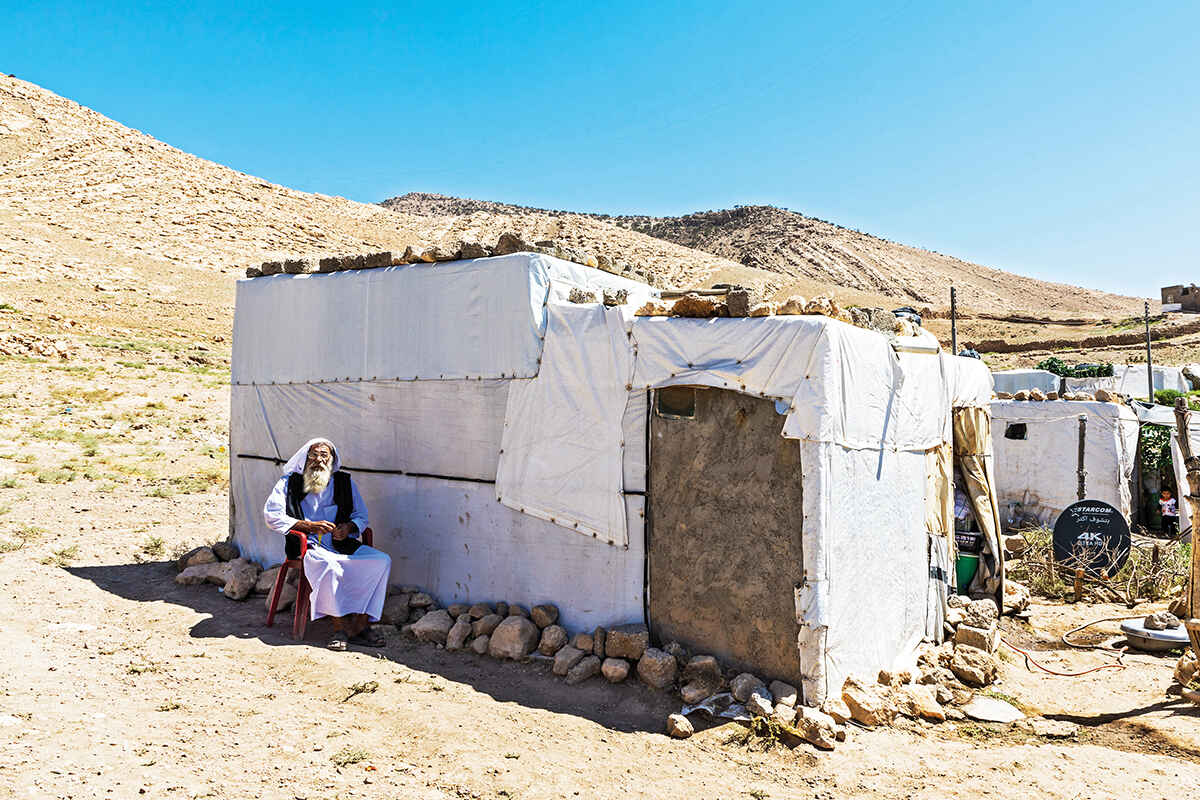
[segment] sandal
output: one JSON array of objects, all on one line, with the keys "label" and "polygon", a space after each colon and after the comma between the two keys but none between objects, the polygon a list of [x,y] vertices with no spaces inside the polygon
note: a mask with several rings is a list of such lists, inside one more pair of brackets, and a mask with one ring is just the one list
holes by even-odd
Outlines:
[{"label": "sandal", "polygon": [[343,651],[347,650],[349,640],[346,634],[342,631],[337,631],[331,637],[327,645],[328,649],[336,651]]},{"label": "sandal", "polygon": [[386,638],[379,632],[368,626],[349,640],[355,644],[368,647],[384,647],[386,644]]}]

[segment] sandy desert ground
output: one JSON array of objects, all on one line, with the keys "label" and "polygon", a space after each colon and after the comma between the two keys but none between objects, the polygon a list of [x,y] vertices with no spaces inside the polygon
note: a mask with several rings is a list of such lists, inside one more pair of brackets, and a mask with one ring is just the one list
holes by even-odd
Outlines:
[{"label": "sandy desert ground", "polygon": [[[1042,738],[1016,728],[982,723],[912,723],[886,730],[851,729],[848,742],[832,753],[765,745],[733,723],[701,730],[687,742],[669,739],[662,730],[673,702],[639,684],[566,686],[542,664],[501,663],[404,639],[393,630],[383,651],[325,651],[320,623],[305,643],[293,643],[285,625],[266,629],[262,597],[230,602],[214,586],[178,587],[170,555],[226,536],[227,334],[168,329],[159,306],[144,302],[122,317],[122,327],[80,324],[23,296],[2,312],[8,353],[0,363],[0,589],[10,601],[1,605],[0,794],[16,797],[417,798],[667,797],[774,798],[927,797],[1174,798],[1200,789],[1200,709],[1168,694],[1173,658],[1126,655],[1126,669],[1067,679],[1029,672],[1011,651],[996,692],[1014,698],[1026,712],[1074,723],[1069,739]],[[1055,668],[1082,668],[1112,659],[1105,653],[1063,651],[1056,636],[1080,621],[1127,612],[1124,608],[1038,604],[1028,623],[1007,619],[1005,636]],[[378,690],[346,699],[352,685],[371,681]],[[69,357],[35,353],[50,340]]]}]

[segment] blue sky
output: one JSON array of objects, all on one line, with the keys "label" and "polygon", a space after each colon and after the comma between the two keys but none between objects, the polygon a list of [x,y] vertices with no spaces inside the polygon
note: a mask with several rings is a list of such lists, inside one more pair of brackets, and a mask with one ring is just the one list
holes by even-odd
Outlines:
[{"label": "blue sky", "polygon": [[1038,277],[1140,295],[1157,294],[1158,285],[1200,278],[1200,4],[1147,2],[869,3],[729,2],[569,4],[438,2],[214,2],[197,4],[0,2],[0,67],[190,152],[288,186],[371,202],[414,189],[555,208],[621,213],[677,214],[751,203],[776,204],[884,237]]}]

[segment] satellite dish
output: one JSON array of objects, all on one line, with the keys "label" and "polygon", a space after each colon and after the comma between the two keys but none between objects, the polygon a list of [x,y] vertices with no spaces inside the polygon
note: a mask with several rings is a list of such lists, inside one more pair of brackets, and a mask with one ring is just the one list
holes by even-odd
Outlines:
[{"label": "satellite dish", "polygon": [[1063,511],[1055,524],[1053,535],[1054,556],[1059,565],[1071,569],[1083,568],[1089,576],[1097,578],[1111,577],[1124,565],[1128,557],[1131,545],[1129,526],[1122,514],[1110,504],[1095,500],[1082,500],[1073,504]]}]

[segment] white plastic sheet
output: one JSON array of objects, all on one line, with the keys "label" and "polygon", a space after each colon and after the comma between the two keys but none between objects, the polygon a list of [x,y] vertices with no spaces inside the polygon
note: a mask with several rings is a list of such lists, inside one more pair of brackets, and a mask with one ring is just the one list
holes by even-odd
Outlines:
[{"label": "white plastic sheet", "polygon": [[457,380],[238,386],[232,386],[231,443],[234,454],[285,457],[311,436],[325,436],[335,443],[347,467],[422,473],[457,478],[494,480],[510,381],[487,380],[481,381]]},{"label": "white plastic sheet", "polygon": [[724,388],[789,402],[789,409],[782,432],[785,437],[838,444],[851,448],[925,449],[944,442],[949,432],[948,389],[940,358],[923,354],[895,353],[885,336],[822,317],[810,316],[777,316],[761,318],[686,319],[654,317],[634,317],[632,333],[637,350],[633,384],[637,389],[674,385],[699,385]]},{"label": "white plastic sheet", "polygon": [[[1131,481],[1137,449],[1138,423],[1133,413],[1124,405],[1096,402],[1029,402],[997,400],[991,404],[995,472],[1002,523],[1007,525],[1022,515],[1032,515],[1045,525],[1052,526],[1061,512],[1077,500],[1079,415],[1087,416],[1085,445],[1086,497],[1110,503],[1129,519],[1132,509]],[[1005,437],[1008,425],[1024,422],[1027,437],[1023,440]]]},{"label": "white plastic sheet", "polygon": [[[625,451],[644,442],[625,442],[621,424],[633,394],[668,385],[705,385],[773,398],[788,403],[781,435],[808,441],[829,442],[856,449],[927,450],[950,437],[950,393],[943,360],[936,355],[894,352],[886,337],[821,317],[792,317],[689,319],[628,316],[628,309],[606,309],[599,305],[551,304],[541,371],[535,380],[515,382],[510,392],[497,483],[497,497],[506,505],[613,544],[624,545],[628,538],[619,504],[624,490]],[[976,398],[986,381],[973,365],[962,368],[964,397]]]},{"label": "white plastic sheet", "polygon": [[1044,392],[1059,391],[1062,379],[1054,373],[1045,370],[1027,369],[1017,369],[993,372],[994,389],[997,393],[1002,392],[1013,394],[1019,391],[1028,391],[1036,388]]},{"label": "white plastic sheet", "polygon": [[801,455],[804,484],[804,516],[803,527],[804,583],[797,591],[797,617],[805,702],[817,703],[837,694],[848,674],[870,675],[908,659],[924,635],[929,584],[929,559],[924,509],[925,453],[913,451],[875,451],[851,449],[829,443],[803,442]]},{"label": "white plastic sheet", "polygon": [[942,361],[952,408],[976,407],[987,408],[993,397],[993,375],[982,360],[943,353],[939,357]]},{"label": "white plastic sheet", "polygon": [[[624,500],[629,529],[635,532],[627,549],[611,547],[594,539],[571,534],[543,520],[508,509],[496,501],[491,484],[402,475],[351,473],[366,502],[377,547],[392,557],[391,583],[418,585],[432,592],[442,604],[503,600],[528,606],[553,602],[560,608],[560,622],[574,632],[643,619],[644,541],[643,537],[644,497],[632,496]],[[231,476],[231,490],[249,501],[235,505],[236,541],[244,555],[267,565],[283,560],[283,537],[268,530],[261,517],[262,503],[281,470],[271,461],[236,459]]]},{"label": "white plastic sheet", "polygon": [[307,275],[280,275],[241,280],[237,285],[232,374],[234,384],[304,383],[392,379],[460,379],[531,377],[537,374],[547,299],[560,298],[576,287],[598,292],[605,287],[629,290],[632,304],[653,292],[644,284],[544,255],[520,253],[492,258]]},{"label": "white plastic sheet", "polygon": [[[1110,378],[1065,378],[1067,391],[1080,391],[1094,393],[1096,389],[1103,388],[1130,397],[1148,399],[1147,365],[1142,364],[1114,365],[1114,376]],[[1182,368],[1170,366],[1154,366],[1152,372],[1155,392],[1166,389],[1184,392],[1190,391],[1190,384],[1183,375]]]},{"label": "white plastic sheet", "polygon": [[[615,545],[626,546],[629,540],[624,509],[624,448],[622,423],[630,396],[629,383],[633,368],[633,356],[620,310],[599,305],[551,304],[549,308],[548,326],[540,373],[535,380],[514,382],[510,392],[496,490],[497,498],[509,507],[548,520]],[[630,446],[644,450],[644,441],[630,442]]]}]

